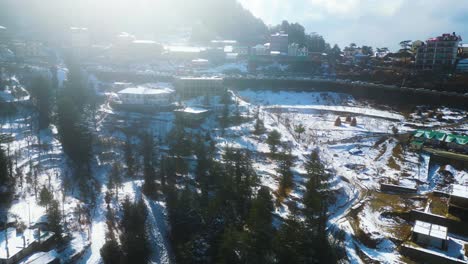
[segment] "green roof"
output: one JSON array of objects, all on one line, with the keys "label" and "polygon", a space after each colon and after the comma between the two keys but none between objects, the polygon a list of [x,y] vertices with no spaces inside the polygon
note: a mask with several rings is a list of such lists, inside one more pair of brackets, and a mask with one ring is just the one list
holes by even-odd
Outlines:
[{"label": "green roof", "polygon": [[450,134],[449,133],[446,137],[445,142],[448,142],[449,143],[454,141],[456,137],[456,135]]},{"label": "green roof", "polygon": [[443,141],[448,143],[452,143],[453,142],[460,145],[467,145],[468,143],[468,136],[451,134],[443,132],[427,130],[417,130],[413,133],[415,138],[426,139],[434,139],[439,141]]},{"label": "green roof", "polygon": [[456,140],[455,138],[457,144],[462,145],[466,145],[468,142],[468,136],[456,136]]},{"label": "green roof", "polygon": [[436,132],[432,131],[425,131],[424,134],[425,138],[430,139],[432,139],[435,135]]},{"label": "green roof", "polygon": [[418,130],[416,131],[414,136],[418,138],[424,135],[424,130]]},{"label": "green roof", "polygon": [[434,132],[434,135],[435,139],[439,140],[440,141],[444,141],[445,137],[446,137],[446,133],[440,132]]}]

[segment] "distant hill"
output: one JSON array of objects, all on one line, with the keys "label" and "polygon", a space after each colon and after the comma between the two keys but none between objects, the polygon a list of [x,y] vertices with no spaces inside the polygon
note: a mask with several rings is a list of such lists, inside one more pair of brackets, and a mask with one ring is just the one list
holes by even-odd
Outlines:
[{"label": "distant hill", "polygon": [[1,0],[0,5],[0,24],[15,30],[20,29],[37,36],[55,36],[71,26],[77,26],[88,27],[99,38],[108,38],[117,32],[126,31],[139,35],[153,35],[158,36],[172,32],[176,27],[193,27],[192,39],[198,41],[204,41],[215,38],[236,39],[242,42],[252,43],[265,40],[268,30],[264,23],[242,7],[236,0],[115,0],[30,0],[26,1],[10,0]]}]

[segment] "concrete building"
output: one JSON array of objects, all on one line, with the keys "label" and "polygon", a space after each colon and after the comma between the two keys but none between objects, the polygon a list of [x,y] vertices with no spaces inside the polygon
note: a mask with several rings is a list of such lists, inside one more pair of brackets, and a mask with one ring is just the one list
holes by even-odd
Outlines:
[{"label": "concrete building", "polygon": [[0,232],[1,239],[0,242],[0,264],[8,264],[19,263],[22,259],[31,254],[35,252],[39,251],[48,244],[52,243],[54,237],[54,233],[47,231],[41,232],[40,229],[25,229],[24,231],[20,232],[14,228],[8,228]]},{"label": "concrete building", "polygon": [[459,54],[461,58],[468,58],[468,43],[463,43],[465,44],[461,44],[459,48]]},{"label": "concrete building", "polygon": [[165,88],[142,86],[133,87],[127,88],[118,92],[118,96],[121,104],[126,105],[155,106],[166,107],[171,104],[173,97],[175,91],[169,88]]},{"label": "concrete building", "polygon": [[268,47],[265,45],[259,44],[251,48],[251,54],[257,56],[262,56],[269,55],[269,47]]},{"label": "concrete building", "polygon": [[191,126],[196,126],[200,124],[207,117],[209,113],[209,110],[199,107],[183,107],[185,108],[175,110],[174,112],[176,116],[182,120],[183,120],[184,125]]},{"label": "concrete building", "polygon": [[447,233],[447,227],[442,226],[425,222],[416,219],[412,232],[412,241],[423,246],[428,246],[437,248],[442,250],[446,250],[448,242]]},{"label": "concrete building", "polygon": [[419,47],[416,54],[416,67],[420,69],[427,70],[433,70],[438,69],[449,68],[454,66],[457,58],[458,49],[460,41],[462,40],[460,36],[456,36],[455,32],[452,34],[444,34],[440,36],[433,38],[427,40],[426,43]]},{"label": "concrete building", "polygon": [[155,41],[151,40],[147,40],[137,39],[135,36],[125,32],[121,32],[115,39],[113,45],[111,49],[112,57],[122,62],[131,62],[150,61],[160,56],[163,50],[163,46]]},{"label": "concrete building", "polygon": [[220,95],[224,90],[223,78],[213,77],[181,77],[176,82],[176,91],[184,98],[206,95]]},{"label": "concrete building", "polygon": [[450,207],[457,207],[464,210],[468,210],[468,186],[462,185],[454,184],[450,193],[450,199],[449,203]]},{"label": "concrete building", "polygon": [[270,51],[273,52],[278,52],[281,54],[286,54],[288,53],[288,49],[289,41],[288,34],[286,34],[282,32],[274,34],[273,33],[270,37]]},{"label": "concrete building", "polygon": [[456,67],[456,71],[462,73],[468,73],[468,59],[461,59],[458,63]]},{"label": "concrete building", "polygon": [[308,56],[308,50],[306,47],[302,47],[302,49],[299,44],[295,43],[293,43],[288,45],[288,56]]}]

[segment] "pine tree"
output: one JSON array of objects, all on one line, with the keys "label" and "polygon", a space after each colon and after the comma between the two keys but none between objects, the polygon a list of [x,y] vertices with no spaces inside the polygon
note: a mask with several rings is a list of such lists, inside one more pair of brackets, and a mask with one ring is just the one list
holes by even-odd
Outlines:
[{"label": "pine tree", "polygon": [[282,153],[280,156],[279,166],[277,170],[281,177],[278,191],[281,197],[285,197],[288,193],[293,187],[294,184],[293,179],[293,174],[291,170],[292,164],[293,166],[292,158],[290,154]]},{"label": "pine tree", "polygon": [[263,122],[264,121],[260,119],[259,116],[257,116],[255,121],[254,128],[254,134],[256,135],[260,135],[264,133],[265,131],[265,127]]},{"label": "pine tree", "polygon": [[56,200],[52,200],[47,211],[47,217],[49,225],[50,230],[56,234],[60,239],[62,234],[62,230],[61,219],[62,219],[58,201]]},{"label": "pine tree", "polygon": [[46,211],[48,206],[54,198],[52,193],[44,186],[43,186],[40,192],[39,197],[39,202],[38,204],[42,206],[46,207]]},{"label": "pine tree", "polygon": [[117,198],[118,196],[118,191],[120,187],[121,189],[122,184],[121,167],[119,163],[114,163],[112,166],[112,168],[109,177],[109,181],[108,188],[111,189],[115,188],[115,192]]},{"label": "pine tree", "polygon": [[100,250],[100,254],[104,263],[107,264],[114,264],[123,263],[122,258],[122,253],[121,249],[119,245],[115,239],[108,239],[110,240],[106,240],[105,244],[103,246]]},{"label": "pine tree", "polygon": [[154,142],[152,134],[147,134],[143,136],[142,145],[143,158],[144,176],[143,192],[147,195],[154,196],[156,191],[156,174],[155,169],[153,164],[154,162]]},{"label": "pine tree", "polygon": [[132,146],[130,139],[127,136],[127,138],[124,145],[124,152],[125,160],[127,168],[127,175],[131,177],[134,177],[135,175],[135,159],[133,155]]},{"label": "pine tree", "polygon": [[259,190],[255,199],[253,200],[247,223],[249,229],[248,236],[249,251],[246,258],[252,263],[268,263],[271,257],[271,251],[274,234],[274,230],[272,225],[273,215],[272,213],[274,208],[272,197],[268,188],[263,186]]},{"label": "pine tree", "polygon": [[127,197],[122,205],[123,211],[123,215],[121,224],[122,228],[122,232],[120,238],[122,245],[123,258],[126,263],[147,263],[150,253],[149,241],[148,240],[146,226],[147,211],[143,201],[132,203]]},{"label": "pine tree", "polygon": [[353,117],[351,122],[350,125],[353,126],[357,126],[357,121],[355,117]]},{"label": "pine tree", "polygon": [[38,111],[39,115],[39,129],[47,128],[50,122],[50,117],[52,109],[52,93],[51,86],[50,82],[43,77],[37,77],[33,80],[31,90],[31,94],[33,101],[33,103],[36,107]]},{"label": "pine tree", "polygon": [[301,139],[301,135],[305,132],[305,127],[301,124],[300,124],[294,128],[294,130],[297,135],[299,140]]},{"label": "pine tree", "polygon": [[272,130],[274,131],[270,132],[266,141],[269,146],[270,150],[273,154],[276,153],[278,145],[280,145],[281,141],[281,134],[276,130]]},{"label": "pine tree", "polygon": [[9,172],[8,167],[9,159],[6,154],[4,150],[3,150],[0,145],[0,186],[6,186],[9,181]]},{"label": "pine tree", "polygon": [[318,182],[324,174],[324,170],[325,170],[324,166],[321,161],[319,155],[319,151],[314,149],[308,157],[308,159],[305,164],[305,168],[309,179],[314,179],[316,185],[318,185]]}]

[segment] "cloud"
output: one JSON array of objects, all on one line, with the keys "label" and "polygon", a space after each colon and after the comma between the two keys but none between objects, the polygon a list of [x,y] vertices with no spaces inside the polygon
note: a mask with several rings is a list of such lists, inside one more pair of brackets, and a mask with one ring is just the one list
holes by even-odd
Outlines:
[{"label": "cloud", "polygon": [[241,4],[248,9],[255,15],[261,18],[268,24],[277,24],[284,20],[302,23],[308,32],[320,32],[330,43],[338,43],[341,47],[355,41],[359,45],[371,45],[375,47],[387,46],[394,49],[398,48],[398,44],[402,39],[421,40],[443,33],[455,31],[468,39],[468,15],[468,1],[448,0],[330,0],[291,0],[287,1],[273,0],[240,0]]}]

